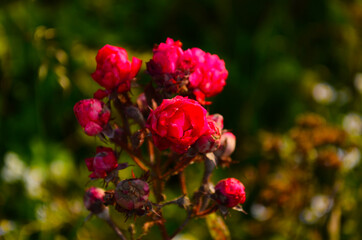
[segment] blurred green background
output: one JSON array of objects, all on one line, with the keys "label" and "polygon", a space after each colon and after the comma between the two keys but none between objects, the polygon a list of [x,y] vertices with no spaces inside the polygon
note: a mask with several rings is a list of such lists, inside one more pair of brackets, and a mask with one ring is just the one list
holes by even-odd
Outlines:
[{"label": "blurred green background", "polygon": [[[226,128],[232,130],[237,137],[237,149],[233,156],[236,163],[229,169],[218,168],[213,178],[215,182],[228,176],[239,178],[246,185],[247,201],[244,206],[249,215],[233,212],[225,221],[229,227],[232,239],[334,239],[362,239],[362,216],[358,209],[362,202],[362,179],[360,159],[362,124],[362,0],[315,0],[271,1],[249,0],[146,1],[97,0],[1,0],[0,8],[0,238],[9,239],[111,239],[116,236],[103,222],[94,218],[84,224],[87,213],[82,204],[84,189],[90,185],[84,159],[93,155],[98,142],[94,138],[86,136],[78,125],[73,113],[73,106],[80,99],[91,98],[98,85],[89,77],[95,68],[95,56],[99,48],[108,43],[128,49],[129,55],[148,61],[152,56],[152,45],[165,41],[167,37],[181,40],[184,48],[199,47],[205,51],[217,54],[225,60],[229,75],[224,91],[212,100],[210,112],[223,114]],[[314,112],[324,117],[330,126],[345,132],[346,136],[341,143],[326,141],[322,148],[313,146],[302,152],[295,137],[295,118],[305,112]],[[188,225],[179,239],[210,239],[204,219],[197,219]],[[174,231],[185,216],[179,209],[170,207],[166,214],[168,231]],[[199,185],[201,167],[195,164],[187,171],[191,192]],[[316,164],[327,148],[338,161],[334,164]],[[130,222],[124,223],[124,216],[112,211],[116,223],[125,228]],[[144,239],[157,239],[160,235],[156,228]],[[180,193],[169,189],[167,193],[170,199]],[[149,78],[143,72],[140,78]]]}]

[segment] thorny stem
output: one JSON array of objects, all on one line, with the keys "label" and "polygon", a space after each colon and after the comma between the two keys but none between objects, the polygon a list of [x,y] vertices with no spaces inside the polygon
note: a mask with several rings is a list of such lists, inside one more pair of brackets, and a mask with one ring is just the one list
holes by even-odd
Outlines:
[{"label": "thorny stem", "polygon": [[127,137],[127,141],[128,141],[128,137],[132,136],[131,135],[131,133],[128,121],[124,113],[124,108],[122,103],[118,97],[117,96],[114,100],[114,102],[115,106],[119,113],[122,119],[123,124],[125,132],[126,132]]},{"label": "thorny stem", "polygon": [[130,224],[129,229],[128,227],[128,232],[129,230],[131,240],[134,240],[135,231],[135,227],[134,224]]},{"label": "thorny stem", "polygon": [[202,217],[212,213],[216,211],[218,208],[215,204],[214,206],[213,206],[209,208],[204,211],[197,213],[195,217]]},{"label": "thorny stem", "polygon": [[115,143],[118,144],[121,148],[127,152],[135,163],[145,172],[149,170],[147,166],[145,166],[145,165],[141,159],[141,155],[140,157],[135,154],[127,144],[128,143],[125,143],[117,136],[113,137],[110,137],[110,140]]},{"label": "thorny stem", "polygon": [[211,175],[213,171],[215,168],[216,167],[214,162],[207,158],[205,158],[204,163],[204,173],[203,177],[202,182],[203,185],[207,185],[210,181]]},{"label": "thorny stem", "polygon": [[[204,165],[204,173],[201,187],[203,192],[210,193],[209,185],[211,176],[213,171],[216,168],[215,163],[206,157],[205,156]],[[199,210],[199,211],[203,211],[206,208],[210,201],[208,196],[203,195],[199,201],[201,202],[201,204]]]},{"label": "thorny stem", "polygon": [[186,196],[181,196],[183,197],[180,197],[176,199],[162,203],[163,204],[153,204],[156,206],[160,208],[161,208],[168,205],[173,204],[178,204],[178,201]]},{"label": "thorny stem", "polygon": [[[123,108],[124,108],[122,104],[122,103],[118,97],[116,97],[114,101],[115,106],[119,113],[122,119],[124,129],[126,133],[127,139],[127,140],[124,144],[123,142],[118,140],[119,139],[112,139],[112,140],[120,145],[122,149],[124,149],[131,157],[134,162],[144,171],[148,171],[148,167],[146,167],[141,159],[141,156],[136,156],[136,155],[127,144],[128,143],[128,139],[131,135],[131,133],[128,121],[124,113]],[[129,101],[128,97],[127,96],[127,101]]]},{"label": "thorny stem", "polygon": [[[149,137],[148,140],[148,144],[150,160],[154,174],[153,175],[154,186],[153,190],[157,201],[157,203],[161,202],[163,199],[162,195],[164,184],[161,178],[162,173],[161,170],[161,159],[159,155],[155,159],[155,151],[154,146],[151,139]],[[162,236],[163,239],[168,240],[170,239],[165,227],[164,221],[162,221],[161,222],[157,224],[161,232]],[[164,219],[160,209],[160,213],[162,220],[164,220]]]},{"label": "thorny stem", "polygon": [[155,163],[155,155],[154,146],[152,141],[151,138],[148,138],[148,148],[149,152],[150,162],[152,165]]},{"label": "thorny stem", "polygon": [[157,203],[158,203],[164,200],[162,194],[164,186],[164,183],[161,177],[162,176],[161,163],[161,158],[156,149],[155,149],[153,144],[151,138],[148,138],[148,144],[150,156],[150,160],[151,164],[153,161],[152,168],[153,172],[152,176],[153,178],[154,188],[153,189],[156,197]]},{"label": "thorny stem", "polygon": [[162,175],[162,179],[164,179],[176,173],[181,170],[189,164],[194,160],[195,156],[187,156],[189,157],[182,158],[178,163],[173,169],[171,169],[164,174]]},{"label": "thorny stem", "polygon": [[111,138],[110,140],[114,142],[119,145],[120,145],[120,147],[128,153],[132,159],[143,171],[147,172],[149,170],[147,166],[145,166],[140,158],[136,156],[132,150],[125,144],[120,140],[116,138]]},{"label": "thorny stem", "polygon": [[164,170],[168,169],[169,165],[173,162],[175,161],[175,156],[176,156],[173,152],[171,153],[170,153],[168,158],[167,160],[163,165],[163,170]]},{"label": "thorny stem", "polygon": [[187,195],[187,191],[186,184],[185,175],[184,171],[181,171],[179,174],[179,178],[182,191],[183,196],[184,195]]},{"label": "thorny stem", "polygon": [[123,234],[120,230],[110,218],[105,218],[107,219],[104,219],[108,224],[115,232],[119,238],[123,240],[127,240]]},{"label": "thorny stem", "polygon": [[144,171],[147,172],[149,170],[137,156],[133,154],[131,150],[127,148],[125,149],[126,148],[122,148],[127,151],[127,152],[135,163]]}]

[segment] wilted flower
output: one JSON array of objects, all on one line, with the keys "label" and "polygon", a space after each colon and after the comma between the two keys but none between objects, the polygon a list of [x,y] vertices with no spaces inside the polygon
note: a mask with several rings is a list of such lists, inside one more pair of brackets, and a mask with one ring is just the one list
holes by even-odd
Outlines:
[{"label": "wilted flower", "polygon": [[118,205],[127,210],[136,210],[141,208],[147,203],[149,195],[149,190],[150,192],[149,186],[147,182],[140,179],[128,179],[122,181],[117,184],[114,195],[116,201]]}]

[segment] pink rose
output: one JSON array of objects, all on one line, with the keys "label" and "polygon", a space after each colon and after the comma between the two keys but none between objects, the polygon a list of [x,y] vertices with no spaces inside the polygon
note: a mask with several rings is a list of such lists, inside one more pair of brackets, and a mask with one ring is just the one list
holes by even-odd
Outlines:
[{"label": "pink rose", "polygon": [[92,172],[89,176],[91,178],[105,178],[110,172],[118,167],[117,159],[115,155],[113,150],[111,148],[103,147],[97,147],[95,157],[85,159],[86,164],[89,171],[93,171]]},{"label": "pink rose", "polygon": [[194,89],[194,94],[198,97],[201,102],[205,99],[202,98],[215,96],[222,91],[226,83],[226,79],[228,76],[228,72],[225,67],[225,62],[218,57],[218,56],[214,54],[206,53],[204,56],[204,61],[200,62],[194,71],[190,76],[189,81],[190,79],[190,87]]},{"label": "pink rose", "polygon": [[207,112],[198,102],[187,98],[187,97],[176,96],[172,99],[164,99],[161,105],[151,112],[148,118],[146,127],[150,129],[153,139],[155,145],[161,150],[171,147],[172,150],[180,154],[185,153],[192,144],[201,136],[206,132],[208,128],[206,116]]},{"label": "pink rose", "polygon": [[99,100],[95,99],[85,99],[87,100],[82,100],[76,103],[73,110],[77,119],[79,123],[84,129],[85,133],[90,136],[94,136],[102,132],[103,128],[108,122],[111,114],[109,109],[104,103]]},{"label": "pink rose", "polygon": [[178,68],[182,70],[184,72],[190,74],[190,82],[194,82],[195,85],[198,85],[199,78],[201,81],[201,76],[197,76],[200,74],[199,67],[201,63],[205,62],[205,52],[198,48],[190,48],[192,49],[187,49],[180,58],[179,62],[178,63]]},{"label": "pink rose", "polygon": [[208,124],[208,130],[196,141],[195,146],[201,154],[202,153],[214,152],[220,145],[221,130],[220,129],[217,125],[215,121],[214,121],[209,117],[207,118]]},{"label": "pink rose", "polygon": [[166,74],[173,74],[176,70],[179,57],[183,54],[183,51],[181,47],[182,45],[183,44],[179,41],[175,41],[171,38],[167,38],[166,43],[161,43],[153,49],[153,57],[151,61],[147,64],[147,70],[151,75]]},{"label": "pink rose", "polygon": [[105,209],[104,202],[103,197],[104,199],[105,194],[104,190],[99,188],[94,187],[90,187],[86,192],[84,196],[84,204],[86,208],[90,211],[95,214],[97,214],[101,212]]},{"label": "pink rose", "polygon": [[[130,90],[131,81],[137,74],[140,69],[142,62],[139,58],[132,57],[132,62],[128,60],[128,56],[126,50],[122,48],[110,45],[106,45],[100,49],[96,57],[97,66],[96,71],[92,74],[92,78],[99,84],[108,90],[107,92],[117,89],[117,92],[121,93]],[[107,94],[97,91],[96,96],[100,98],[105,96]]]},{"label": "pink rose", "polygon": [[215,187],[215,199],[219,204],[230,208],[234,207],[239,204],[243,204],[244,203],[246,198],[245,193],[245,188],[243,184],[238,180],[234,178],[228,178],[218,182]]}]

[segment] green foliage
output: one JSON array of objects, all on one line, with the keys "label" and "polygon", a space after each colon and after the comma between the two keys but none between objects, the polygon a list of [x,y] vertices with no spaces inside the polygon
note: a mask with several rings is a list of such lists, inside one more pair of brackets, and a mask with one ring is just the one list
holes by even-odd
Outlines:
[{"label": "green foliage", "polygon": [[214,240],[230,240],[230,233],[227,226],[223,220],[221,216],[217,215],[214,213],[211,214],[206,217],[206,219],[207,225],[209,229],[211,235]]}]

